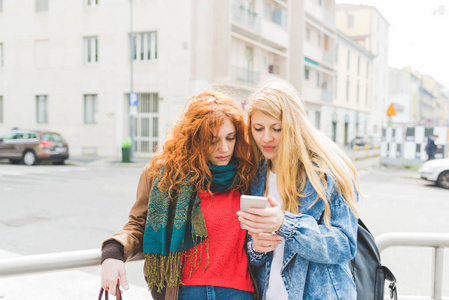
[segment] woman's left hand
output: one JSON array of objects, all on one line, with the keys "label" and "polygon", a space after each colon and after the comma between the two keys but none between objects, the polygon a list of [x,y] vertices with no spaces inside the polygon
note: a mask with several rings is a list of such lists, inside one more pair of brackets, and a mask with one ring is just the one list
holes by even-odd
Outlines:
[{"label": "woman's left hand", "polygon": [[284,214],[282,210],[277,201],[270,196],[268,196],[268,201],[271,207],[265,208],[249,208],[248,212],[238,211],[237,214],[240,217],[238,218],[243,224],[245,229],[254,234],[259,233],[265,232],[269,233],[278,231],[283,223],[284,218]]}]

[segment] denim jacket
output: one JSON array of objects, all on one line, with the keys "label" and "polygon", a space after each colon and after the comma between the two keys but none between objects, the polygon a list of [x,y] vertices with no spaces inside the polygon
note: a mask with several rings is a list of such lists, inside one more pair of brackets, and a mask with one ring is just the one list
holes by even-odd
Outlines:
[{"label": "denim jacket", "polygon": [[[331,216],[330,223],[332,227],[331,230],[319,221],[324,209],[324,201],[317,201],[311,208],[310,206],[316,199],[317,194],[309,180],[308,180],[302,193],[305,197],[299,199],[299,215],[285,211],[284,221],[280,229],[276,233],[285,239],[285,247],[281,273],[288,295],[288,299],[318,299],[322,300],[339,299],[349,300],[356,299],[356,287],[348,263],[355,255],[356,249],[358,221],[350,209],[343,197],[336,188],[332,176],[327,176],[327,185],[326,194],[330,202]],[[268,285],[273,252],[259,254],[254,252],[251,239],[248,244],[248,249],[251,265],[255,271],[257,281],[262,299],[264,299]],[[252,184],[252,195],[262,196],[265,186],[267,164],[265,163],[259,170],[259,174]]]}]

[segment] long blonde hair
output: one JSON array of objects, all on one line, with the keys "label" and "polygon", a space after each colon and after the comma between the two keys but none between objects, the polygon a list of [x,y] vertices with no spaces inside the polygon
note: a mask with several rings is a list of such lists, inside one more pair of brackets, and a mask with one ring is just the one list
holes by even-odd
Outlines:
[{"label": "long blonde hair", "polygon": [[324,220],[326,225],[330,227],[330,211],[329,200],[326,194],[327,183],[326,174],[334,179],[336,187],[345,199],[354,215],[358,217],[357,194],[359,190],[359,180],[356,169],[346,154],[330,139],[321,132],[315,129],[309,120],[303,103],[295,89],[289,83],[282,81],[276,81],[264,85],[252,95],[245,108],[248,115],[248,128],[252,150],[252,158],[257,165],[264,157],[256,144],[253,136],[251,118],[254,113],[258,111],[281,121],[282,131],[282,138],[278,154],[276,170],[278,191],[283,200],[283,209],[293,213],[298,213],[299,197],[308,196],[301,193],[308,178],[317,193],[317,197],[312,206],[321,198],[325,204]]}]

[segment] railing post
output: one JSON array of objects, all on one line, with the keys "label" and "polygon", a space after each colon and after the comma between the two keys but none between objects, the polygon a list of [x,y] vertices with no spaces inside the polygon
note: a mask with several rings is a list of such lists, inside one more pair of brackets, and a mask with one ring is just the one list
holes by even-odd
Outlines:
[{"label": "railing post", "polygon": [[442,286],[443,288],[442,282],[443,274],[444,252],[444,248],[442,247],[435,247],[433,252],[434,252],[432,268],[431,281],[431,290],[432,296],[434,300],[442,300]]}]

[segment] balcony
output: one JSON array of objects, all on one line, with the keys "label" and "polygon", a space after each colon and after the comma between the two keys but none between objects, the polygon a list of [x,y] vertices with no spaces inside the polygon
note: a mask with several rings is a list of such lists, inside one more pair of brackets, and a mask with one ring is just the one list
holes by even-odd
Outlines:
[{"label": "balcony", "polygon": [[310,59],[319,63],[321,63],[323,60],[323,54],[324,50],[321,48],[315,45],[311,45],[313,44],[309,41],[305,41],[303,45],[304,45],[304,56],[310,58]]},{"label": "balcony", "polygon": [[305,0],[304,4],[305,8],[305,12],[314,18],[314,19],[323,24],[327,27],[334,30],[335,26],[335,17],[333,13],[328,11],[323,7],[314,2],[309,0]]},{"label": "balcony", "polygon": [[260,72],[259,72],[249,69],[236,66],[231,66],[231,80],[238,83],[241,83],[253,85],[258,84],[260,80]]},{"label": "balcony", "polygon": [[333,100],[333,93],[327,90],[323,89],[322,88],[321,99],[322,101],[327,102],[332,102]]},{"label": "balcony", "polygon": [[259,16],[253,11],[244,7],[243,5],[239,5],[234,3],[231,10],[232,12],[232,19],[243,25],[248,28],[257,32],[260,32],[261,25],[260,24],[261,20]]},{"label": "balcony", "polygon": [[261,22],[261,35],[266,42],[266,43],[275,48],[281,50],[288,48],[288,40],[289,38],[287,30],[282,27],[274,22],[269,20],[263,19]]}]

